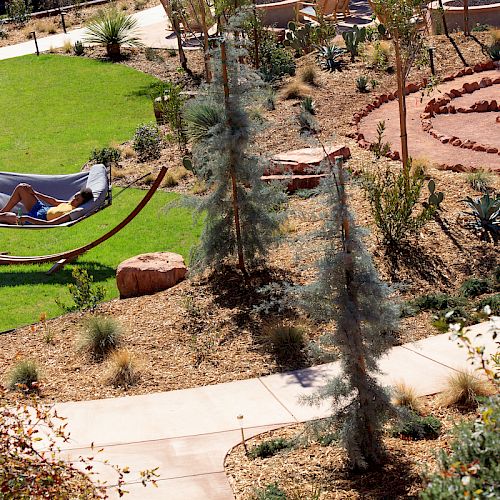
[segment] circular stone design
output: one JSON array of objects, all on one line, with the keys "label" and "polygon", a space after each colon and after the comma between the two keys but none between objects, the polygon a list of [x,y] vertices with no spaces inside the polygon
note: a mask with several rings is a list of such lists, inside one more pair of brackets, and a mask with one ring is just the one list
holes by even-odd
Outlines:
[{"label": "circular stone design", "polygon": [[[477,112],[442,114],[434,116],[433,110],[429,109],[429,102],[443,100],[441,106],[454,105],[452,91],[458,89],[469,88],[474,89],[464,95],[464,99],[472,100],[463,108],[470,107],[478,100],[477,96],[483,94],[480,98],[491,102],[496,98],[485,90],[497,91],[496,100],[500,105],[500,100],[497,89],[500,82],[500,71],[490,63],[490,69],[486,66],[476,69],[476,73],[470,68],[462,70],[452,77],[446,77],[434,92],[423,100],[418,92],[419,86],[415,85],[408,90],[407,101],[407,125],[409,152],[411,157],[424,159],[443,168],[458,171],[473,171],[484,169],[500,173],[500,141],[495,137],[500,131],[495,119],[497,112]],[[378,123],[384,121],[386,125],[384,141],[390,143],[392,151],[390,157],[399,159],[400,139],[399,116],[398,102],[394,94],[387,94],[378,97],[375,101],[353,117],[357,128],[356,136],[361,146],[368,147],[377,140],[376,133]],[[476,150],[468,147],[456,147],[459,143],[467,143],[468,135],[472,135],[480,141],[473,141],[472,148],[477,144]],[[491,81],[491,85],[482,87],[478,84],[482,79]],[[481,92],[472,97],[474,90]],[[488,138],[489,145],[481,137]],[[460,129],[456,124],[462,122]],[[452,139],[456,144],[450,143]]]}]

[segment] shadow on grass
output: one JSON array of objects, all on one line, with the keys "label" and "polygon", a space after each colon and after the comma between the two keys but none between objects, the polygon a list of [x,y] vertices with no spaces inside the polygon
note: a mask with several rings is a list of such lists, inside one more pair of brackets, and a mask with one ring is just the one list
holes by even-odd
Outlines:
[{"label": "shadow on grass", "polygon": [[0,288],[5,287],[11,287],[27,285],[52,284],[68,284],[73,282],[72,271],[75,266],[85,270],[92,276],[95,283],[102,282],[115,275],[116,271],[114,268],[91,261],[88,262],[83,262],[64,267],[63,269],[54,274],[50,275],[46,274],[50,267],[41,266],[37,269],[30,268],[29,270],[23,270],[23,266],[18,266],[19,271],[4,271],[0,267]]}]

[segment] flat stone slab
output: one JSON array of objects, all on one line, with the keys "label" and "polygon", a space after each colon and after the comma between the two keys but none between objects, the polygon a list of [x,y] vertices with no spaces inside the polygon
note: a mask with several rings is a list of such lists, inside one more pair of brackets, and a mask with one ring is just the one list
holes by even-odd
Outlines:
[{"label": "flat stone slab", "polygon": [[153,252],[133,257],[124,261],[118,266],[116,275],[117,285],[121,298],[126,298],[152,294],[168,289],[175,285],[183,279],[187,273],[187,268],[181,255],[169,252]]}]

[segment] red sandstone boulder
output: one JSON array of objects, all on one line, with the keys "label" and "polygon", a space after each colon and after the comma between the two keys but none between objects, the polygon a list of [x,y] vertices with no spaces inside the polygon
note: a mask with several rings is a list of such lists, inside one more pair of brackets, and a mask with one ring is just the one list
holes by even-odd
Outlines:
[{"label": "red sandstone boulder", "polygon": [[498,148],[494,147],[490,147],[486,149],[486,152],[491,154],[495,154],[498,153]]},{"label": "red sandstone boulder", "polygon": [[484,152],[486,151],[486,147],[480,144],[478,144],[476,143],[472,148],[472,150],[479,152]]},{"label": "red sandstone boulder", "polygon": [[475,91],[480,89],[479,84],[478,82],[473,82],[469,83],[467,81],[463,86],[463,92],[466,93],[471,93]]},{"label": "red sandstone boulder", "polygon": [[488,111],[497,111],[499,109],[498,104],[496,100],[492,100],[489,104],[488,109]]},{"label": "red sandstone boulder", "polygon": [[181,255],[168,252],[156,252],[144,254],[128,259],[120,264],[117,269],[116,279],[121,298],[125,298],[153,294],[172,287],[182,280],[183,280],[187,272],[187,268]]},{"label": "red sandstone boulder", "polygon": [[491,78],[485,77],[481,79],[479,83],[480,87],[483,88],[488,87],[492,85],[492,81]]},{"label": "red sandstone boulder", "polygon": [[485,100],[482,100],[472,105],[471,109],[476,112],[487,112],[489,108],[489,102]]}]

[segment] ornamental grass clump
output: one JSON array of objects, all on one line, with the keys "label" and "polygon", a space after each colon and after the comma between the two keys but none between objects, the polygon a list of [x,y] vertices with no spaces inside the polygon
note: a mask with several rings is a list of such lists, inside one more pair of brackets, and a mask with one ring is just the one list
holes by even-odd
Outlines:
[{"label": "ornamental grass clump", "polygon": [[408,385],[403,382],[399,382],[393,386],[392,391],[392,402],[395,406],[408,408],[416,413],[421,413],[422,409],[422,405],[418,397],[416,390],[412,387]]},{"label": "ornamental grass clump", "polygon": [[89,43],[105,46],[109,58],[116,59],[120,57],[121,53],[121,46],[125,44],[132,47],[139,47],[143,46],[138,35],[138,22],[135,18],[115,9],[100,10],[96,16],[87,24],[86,31],[83,41]]},{"label": "ornamental grass clump", "polygon": [[100,316],[91,316],[85,323],[80,339],[80,345],[82,349],[88,352],[94,359],[102,360],[105,356],[118,347],[122,334],[121,327],[117,321],[110,317]]},{"label": "ornamental grass clump", "polygon": [[442,394],[440,400],[441,404],[447,407],[452,406],[456,406],[460,408],[471,409],[478,407],[478,398],[491,395],[493,391],[492,385],[485,379],[469,371],[460,371],[448,377],[446,390]]},{"label": "ornamental grass clump", "polygon": [[111,385],[115,387],[120,387],[127,388],[137,383],[140,378],[140,371],[137,362],[131,352],[125,349],[121,349],[114,352],[111,356],[109,361],[110,363],[106,381]]},{"label": "ornamental grass clump", "polygon": [[40,376],[38,366],[36,362],[32,360],[21,360],[13,367],[8,376],[8,388],[11,390],[16,390],[28,392],[38,391],[38,384]]}]

